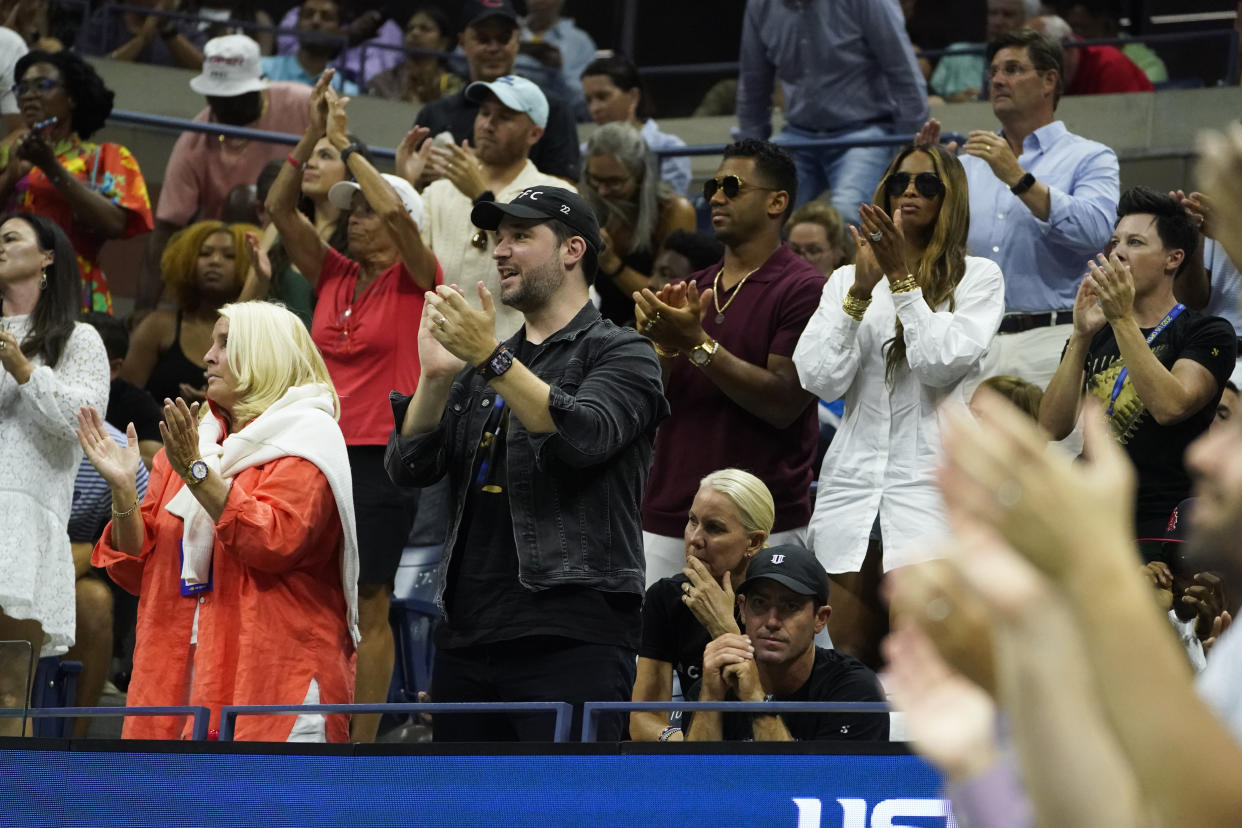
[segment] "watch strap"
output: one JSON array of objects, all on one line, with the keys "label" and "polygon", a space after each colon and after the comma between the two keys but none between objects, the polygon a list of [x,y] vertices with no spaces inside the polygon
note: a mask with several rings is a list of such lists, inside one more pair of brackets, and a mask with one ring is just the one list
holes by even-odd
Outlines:
[{"label": "watch strap", "polygon": [[351,155],[360,149],[359,145],[356,143],[350,143],[340,151],[340,158],[342,163],[346,165],[348,164],[348,160]]},{"label": "watch strap", "polygon": [[502,342],[497,345],[490,356],[476,367],[476,372],[487,381],[497,378],[507,372],[512,365],[513,355]]},{"label": "watch strap", "polygon": [[1010,189],[1013,194],[1018,195],[1022,195],[1033,187],[1036,181],[1033,173],[1027,172]]}]

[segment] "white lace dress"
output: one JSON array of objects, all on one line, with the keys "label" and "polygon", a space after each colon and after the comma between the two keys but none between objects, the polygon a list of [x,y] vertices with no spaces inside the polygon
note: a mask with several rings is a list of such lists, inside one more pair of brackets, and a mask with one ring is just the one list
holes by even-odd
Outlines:
[{"label": "white lace dress", "polygon": [[[27,382],[19,386],[12,375],[0,368],[0,609],[11,618],[40,620],[44,635],[41,656],[63,654],[73,642],[75,627],[74,570],[67,530],[74,479],[82,452],[75,436],[76,413],[83,404],[105,411],[109,393],[109,364],[103,343],[93,327],[78,323],[54,369],[44,365],[40,357],[32,360],[37,366]],[[29,316],[0,317],[0,324],[22,342],[30,328]]]}]

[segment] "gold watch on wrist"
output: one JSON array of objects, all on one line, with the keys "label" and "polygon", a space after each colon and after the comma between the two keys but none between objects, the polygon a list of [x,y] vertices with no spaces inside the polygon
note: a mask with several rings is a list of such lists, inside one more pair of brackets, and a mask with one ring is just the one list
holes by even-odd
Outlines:
[{"label": "gold watch on wrist", "polygon": [[182,476],[188,487],[194,487],[199,485],[207,479],[210,469],[202,458],[190,462]]},{"label": "gold watch on wrist", "polygon": [[687,356],[691,363],[700,368],[707,367],[711,362],[719,348],[719,343],[715,340],[709,337],[706,341],[697,345],[688,352]]}]

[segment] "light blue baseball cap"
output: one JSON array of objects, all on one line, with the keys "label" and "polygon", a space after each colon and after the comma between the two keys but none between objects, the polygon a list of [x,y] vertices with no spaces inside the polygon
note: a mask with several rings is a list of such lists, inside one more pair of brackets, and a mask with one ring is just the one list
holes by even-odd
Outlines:
[{"label": "light blue baseball cap", "polygon": [[485,101],[490,93],[509,109],[527,114],[536,125],[542,128],[546,127],[549,109],[546,97],[537,85],[528,79],[513,75],[505,75],[491,82],[473,82],[467,86],[464,93],[467,100],[477,103]]}]

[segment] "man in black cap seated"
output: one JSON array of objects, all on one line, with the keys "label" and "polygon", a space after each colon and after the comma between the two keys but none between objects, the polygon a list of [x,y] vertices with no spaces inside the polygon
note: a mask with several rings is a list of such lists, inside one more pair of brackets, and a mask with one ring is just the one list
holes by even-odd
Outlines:
[{"label": "man in black cap seated", "polygon": [[[765,549],[752,560],[745,579],[737,589],[737,600],[745,635],[725,634],[711,641],[704,650],[702,679],[686,692],[687,700],[879,702],[886,700],[875,674],[855,657],[814,646],[814,635],[825,628],[829,615],[827,574],[812,552],[799,546],[781,545]],[[888,714],[826,713],[746,714],[700,712],[687,716],[687,741],[802,741],[839,739],[887,741],[889,733]]]},{"label": "man in black cap seated", "polygon": [[[446,285],[428,293],[418,335],[421,378],[413,397],[394,396],[396,428],[386,455],[387,470],[396,484],[426,487],[448,474],[451,512],[435,600],[445,615],[437,635],[430,695],[438,702],[568,701],[574,704],[573,735],[579,733],[583,701],[628,699],[633,684],[645,581],[638,509],[649,466],[655,427],[667,413],[658,362],[647,340],[602,318],[587,296],[601,245],[598,221],[588,205],[574,193],[558,187],[532,187],[505,204],[482,200],[472,210],[471,221],[498,236],[492,256],[499,271],[500,302],[523,312],[524,325],[503,343],[495,337],[493,297],[484,285]],[[545,714],[480,715],[436,715],[432,735],[436,741],[549,740],[551,719]],[[621,739],[625,716],[602,718],[600,739]],[[481,309],[474,309],[461,290],[476,291]]]},{"label": "man in black cap seated", "polygon": [[[507,75],[528,73],[518,64],[519,40],[519,21],[510,0],[467,0],[462,4],[460,45],[465,55],[470,81],[489,83]],[[541,172],[573,182],[577,182],[579,169],[579,143],[573,113],[553,88],[544,88],[549,102],[544,135],[530,148],[529,158]],[[429,129],[433,137],[448,130],[457,144],[472,137],[478,103],[467,99],[463,91],[429,103],[418,112],[414,123]]]}]

